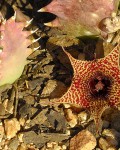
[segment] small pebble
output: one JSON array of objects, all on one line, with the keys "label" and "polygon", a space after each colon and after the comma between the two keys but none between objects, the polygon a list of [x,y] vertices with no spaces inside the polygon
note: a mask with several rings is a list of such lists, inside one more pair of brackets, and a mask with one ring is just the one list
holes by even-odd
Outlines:
[{"label": "small pebble", "polygon": [[103,150],[107,150],[108,148],[109,146],[110,148],[109,142],[108,144],[107,140],[102,137],[99,139],[99,147]]},{"label": "small pebble", "polygon": [[66,109],[65,111],[65,115],[68,122],[71,127],[75,127],[77,125],[78,119],[77,115],[73,113],[71,109]]},{"label": "small pebble", "polygon": [[2,124],[2,121],[0,124],[0,144],[2,140],[4,135],[4,128]]},{"label": "small pebble", "polygon": [[11,150],[16,150],[18,148],[19,142],[17,138],[12,138],[14,139],[11,139],[8,145],[8,148]]},{"label": "small pebble", "polygon": [[65,108],[70,108],[71,107],[70,104],[63,104]]},{"label": "small pebble", "polygon": [[118,149],[114,147],[110,147],[106,150],[116,150]]},{"label": "small pebble", "polygon": [[62,145],[62,149],[65,150],[67,149],[67,146],[66,145]]},{"label": "small pebble", "polygon": [[19,133],[18,136],[19,142],[21,142],[22,144],[23,140],[23,136],[24,134],[23,133]]},{"label": "small pebble", "polygon": [[88,115],[84,110],[82,113],[81,111],[78,115],[78,121],[81,123],[85,123],[87,121]]},{"label": "small pebble", "polygon": [[71,137],[70,144],[70,150],[93,150],[95,147],[97,143],[96,144],[96,139],[93,135],[92,133],[87,130],[83,130],[80,132],[72,138]]},{"label": "small pebble", "polygon": [[27,146],[23,143],[22,144],[18,146],[17,150],[27,150]]},{"label": "small pebble", "polygon": [[5,114],[5,108],[3,104],[1,102],[0,107],[0,116],[4,116]]},{"label": "small pebble", "polygon": [[116,138],[120,138],[120,133],[118,132],[114,129],[104,129],[102,133],[102,135],[110,137],[114,139]]},{"label": "small pebble", "polygon": [[5,130],[7,138],[10,139],[14,137],[15,135],[16,137],[16,133],[20,130],[20,125],[17,119],[15,118],[11,118],[13,119],[8,119],[4,120]]},{"label": "small pebble", "polygon": [[53,147],[53,143],[47,143],[47,148],[52,148]]},{"label": "small pebble", "polygon": [[62,145],[58,143],[54,142],[49,142],[51,143],[47,143],[47,145],[40,149],[43,150],[66,150],[67,147],[64,145]]},{"label": "small pebble", "polygon": [[25,118],[20,118],[19,121],[20,125],[23,126],[25,125]]},{"label": "small pebble", "polygon": [[99,147],[103,150],[109,150],[107,149],[111,147],[115,147],[119,144],[118,143],[116,140],[109,137],[103,138],[102,136],[99,140]]}]

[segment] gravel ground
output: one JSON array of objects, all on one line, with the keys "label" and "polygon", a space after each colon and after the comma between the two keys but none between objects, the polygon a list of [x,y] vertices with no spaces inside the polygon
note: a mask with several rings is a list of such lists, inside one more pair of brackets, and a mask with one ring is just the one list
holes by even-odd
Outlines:
[{"label": "gravel ground", "polygon": [[[56,29],[52,29],[48,27],[43,24],[46,20],[50,20],[54,18],[54,16],[46,13],[37,13],[38,8],[43,6],[47,3],[42,0],[40,2],[40,6],[38,6],[31,0],[0,0],[0,8],[3,15],[7,19],[14,14],[13,5],[20,9],[27,17],[35,19],[34,20],[31,28],[35,29],[39,27],[39,29],[34,36],[36,38],[41,36],[41,39],[31,46],[36,47],[40,45],[40,48],[27,58],[32,61],[27,65],[26,65],[22,75],[15,83],[11,85],[7,85],[0,88],[0,93],[1,97],[0,102],[0,149],[3,150],[93,150],[118,150],[120,147],[120,114],[119,110],[112,108],[105,110],[102,116],[102,127],[100,135],[96,135],[95,129],[95,125],[92,117],[88,111],[74,106],[66,105],[54,105],[56,106],[49,105],[49,100],[60,97],[66,92],[70,85],[72,80],[73,74],[73,70],[69,60],[62,50],[61,46],[67,46],[66,50],[67,49],[73,57],[83,60],[93,60],[95,50],[97,55],[96,57],[99,58],[103,57],[104,49],[98,54],[99,48],[102,48],[103,41],[96,38],[92,39],[88,38],[75,39],[70,39],[61,33]],[[109,53],[108,48],[112,50],[111,45],[107,45],[106,51],[106,55]],[[55,37],[60,34],[59,38]]]}]

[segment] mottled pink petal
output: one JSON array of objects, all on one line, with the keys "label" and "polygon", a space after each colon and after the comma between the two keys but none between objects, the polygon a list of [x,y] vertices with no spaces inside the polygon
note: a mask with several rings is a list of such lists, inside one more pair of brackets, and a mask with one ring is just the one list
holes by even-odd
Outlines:
[{"label": "mottled pink petal", "polygon": [[[54,14],[59,18],[55,19],[57,20],[50,23],[52,23],[51,26],[58,26],[60,30],[61,30],[71,36],[80,37],[78,36],[89,35],[96,35],[101,34],[102,31],[101,31],[99,27],[99,23],[104,19],[111,16],[113,12],[116,12],[118,6],[119,0],[52,0],[52,2],[48,4],[48,5],[44,7],[44,11],[49,12]],[[41,11],[43,10],[42,8]]]},{"label": "mottled pink petal", "polygon": [[24,28],[26,24],[25,22],[17,22],[16,23],[15,18],[11,17],[10,19],[5,22],[7,23],[2,23],[0,26],[1,39],[0,40],[0,86],[6,84],[10,84],[14,82],[15,80],[19,78],[23,71],[24,67],[27,63],[27,57],[32,53],[32,49],[27,47],[32,44],[32,41],[27,37],[31,34],[30,31],[23,31]]}]

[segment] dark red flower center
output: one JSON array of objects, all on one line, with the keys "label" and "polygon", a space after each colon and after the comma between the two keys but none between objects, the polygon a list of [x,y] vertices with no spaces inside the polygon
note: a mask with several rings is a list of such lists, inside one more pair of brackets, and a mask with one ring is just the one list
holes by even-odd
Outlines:
[{"label": "dark red flower center", "polygon": [[101,73],[97,73],[95,76],[90,79],[89,86],[90,90],[90,94],[96,98],[107,98],[109,93],[110,89],[112,82],[111,84],[111,79],[107,76],[106,76]]}]

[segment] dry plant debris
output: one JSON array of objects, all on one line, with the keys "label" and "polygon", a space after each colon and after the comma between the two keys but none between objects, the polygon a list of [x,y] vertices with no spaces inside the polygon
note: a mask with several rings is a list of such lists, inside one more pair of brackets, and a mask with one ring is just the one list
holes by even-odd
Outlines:
[{"label": "dry plant debris", "polygon": [[[7,53],[4,58],[10,58],[5,61],[6,64],[4,68],[0,69],[5,79],[4,81],[0,76],[0,84],[11,83],[0,87],[0,149],[3,150],[88,150],[120,150],[120,119],[119,106],[120,80],[119,71],[117,61],[119,53],[117,50],[119,49],[119,27],[120,21],[118,5],[118,0],[107,1],[101,0],[83,0],[80,1],[76,0],[64,0],[63,4],[61,0],[33,0],[0,0],[0,31],[5,39],[3,41],[1,34],[0,53],[0,57],[2,61],[3,53],[5,49]],[[67,103],[73,100],[71,92],[66,93],[72,85],[76,85],[78,88],[78,78],[74,76],[81,65],[88,63],[86,67],[94,62],[100,62],[103,60],[108,60],[106,66],[102,67],[99,65],[98,70],[103,68],[102,73],[111,77],[110,80],[112,86],[106,88],[112,91],[109,93],[106,100],[102,98],[98,99],[100,89],[104,90],[105,83],[99,80],[98,84],[94,83],[94,87],[90,84],[91,93],[98,96],[90,102],[86,97],[84,102],[82,102],[82,107],[77,107],[75,96],[73,105]],[[83,77],[83,79],[90,76],[87,71]],[[106,106],[112,106],[113,108],[107,109],[103,111]],[[74,6],[78,9],[73,9],[67,13],[66,9],[70,10]],[[81,92],[89,97],[89,92]],[[57,16],[55,20],[52,14],[48,13],[51,12]],[[84,38],[80,36],[83,34],[89,36]],[[96,126],[100,133],[96,135]],[[62,50],[61,46],[65,46],[66,51]],[[28,25],[26,28],[26,21],[31,20],[31,23],[27,21]],[[100,37],[91,37],[91,35],[97,35]],[[74,62],[79,62],[76,68]],[[94,68],[90,75],[92,76],[95,70]],[[88,22],[89,15],[92,20]],[[81,100],[85,95],[83,97],[78,93]],[[58,27],[54,27],[56,21]],[[12,53],[8,52],[11,47]],[[61,104],[61,102],[67,101],[66,103]],[[100,10],[101,6],[103,6],[103,10]],[[15,74],[18,70],[17,77]],[[80,87],[81,90],[86,88]],[[13,62],[12,66],[9,62]],[[74,80],[76,84],[72,84]],[[110,68],[107,71],[106,67]],[[114,109],[114,106],[119,109]],[[95,5],[88,5],[92,3]],[[52,7],[54,4],[56,8]],[[39,10],[44,12],[37,12]],[[20,32],[17,31],[19,27]],[[10,69],[11,74],[8,73]],[[10,59],[14,57],[16,59]],[[96,102],[99,99],[99,103]]]}]

